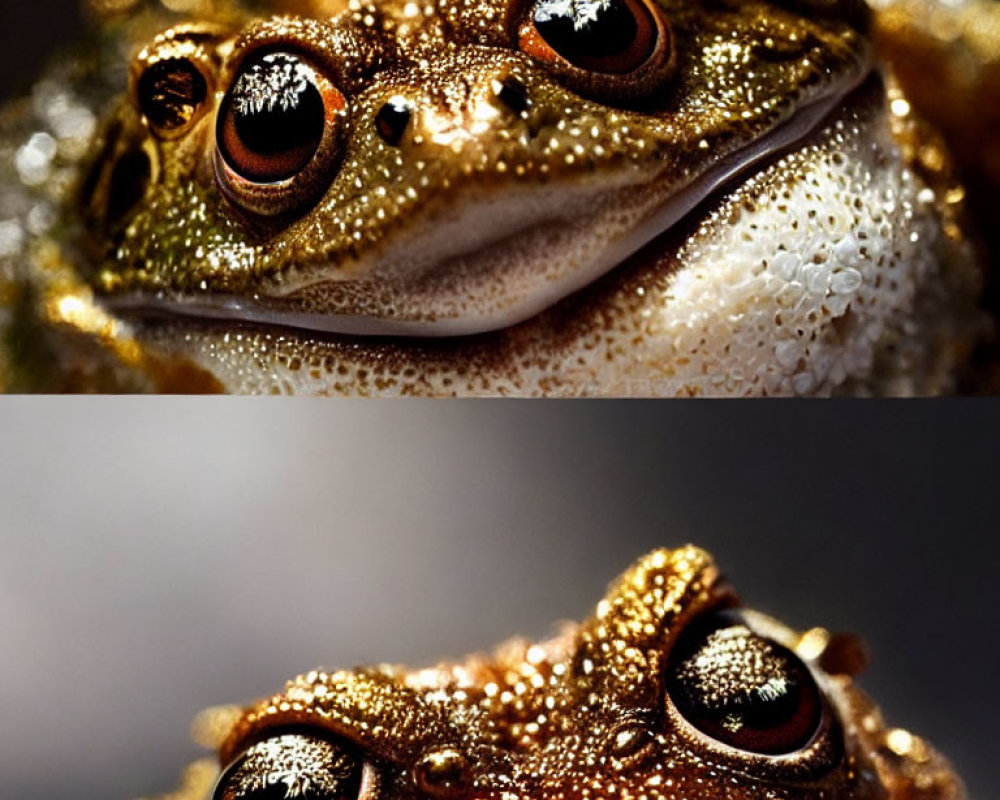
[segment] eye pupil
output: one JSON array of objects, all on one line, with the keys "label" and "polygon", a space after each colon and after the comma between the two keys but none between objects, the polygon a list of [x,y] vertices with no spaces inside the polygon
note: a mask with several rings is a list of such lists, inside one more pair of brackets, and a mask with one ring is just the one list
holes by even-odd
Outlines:
[{"label": "eye pupil", "polygon": [[818,689],[807,669],[795,655],[781,645],[758,636],[745,626],[725,617],[717,617],[683,635],[675,647],[668,680],[668,691],[678,711],[695,727],[714,738],[736,748],[771,755],[793,752],[807,744],[819,726],[821,711]]},{"label": "eye pupil", "polygon": [[323,97],[316,85],[315,74],[297,56],[273,52],[244,69],[226,100],[220,119],[219,140],[223,156],[234,170],[248,180],[260,183],[273,183],[292,177],[309,162],[322,141],[326,115]]}]

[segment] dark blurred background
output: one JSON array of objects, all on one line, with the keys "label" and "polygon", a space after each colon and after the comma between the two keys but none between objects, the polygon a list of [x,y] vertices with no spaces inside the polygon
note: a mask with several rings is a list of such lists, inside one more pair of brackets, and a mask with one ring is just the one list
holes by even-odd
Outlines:
[{"label": "dark blurred background", "polygon": [[4,0],[0,5],[0,101],[21,93],[30,87],[30,82],[59,48],[67,46],[78,40],[84,23],[80,11],[81,3],[77,0]]},{"label": "dark blurred background", "polygon": [[979,800],[993,796],[998,686],[997,520],[1000,509],[998,410],[994,404],[892,404],[380,403],[31,400],[0,402],[0,776],[0,797],[37,799],[122,800],[174,787],[179,767],[200,753],[187,739],[188,721],[201,707],[269,694],[301,670],[385,660],[420,664],[490,646],[511,635],[546,636],[556,620],[586,616],[615,575],[651,547],[694,541],[712,550],[747,602],[802,628],[817,624],[860,632],[872,646],[872,666],[862,680],[892,722],[925,734],[952,758]]}]

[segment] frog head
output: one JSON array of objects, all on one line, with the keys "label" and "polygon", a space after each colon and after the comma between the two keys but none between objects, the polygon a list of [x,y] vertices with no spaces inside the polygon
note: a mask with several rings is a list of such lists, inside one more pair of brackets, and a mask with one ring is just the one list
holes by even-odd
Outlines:
[{"label": "frog head", "polygon": [[95,262],[91,280],[112,307],[355,335],[458,336],[503,329],[525,321],[600,278],[684,219],[713,193],[801,142],[870,72],[862,15],[849,0],[438,0],[310,8],[310,14],[183,25],[161,34],[141,49],[132,65],[128,97],[112,114],[84,196]]},{"label": "frog head", "polygon": [[569,798],[646,798],[650,800],[743,800],[765,797],[775,800],[960,800],[962,787],[945,762],[916,736],[886,726],[850,679],[865,661],[856,639],[815,629],[801,635],[765,615],[741,608],[708,554],[692,546],[654,552],[625,572],[585,623],[567,626],[557,638],[537,644],[515,639],[491,655],[420,670],[383,666],[345,671],[315,670],[290,681],[283,691],[238,712],[220,736],[221,773],[213,800],[278,800],[301,797],[329,800],[435,799],[442,800],[565,800]]}]

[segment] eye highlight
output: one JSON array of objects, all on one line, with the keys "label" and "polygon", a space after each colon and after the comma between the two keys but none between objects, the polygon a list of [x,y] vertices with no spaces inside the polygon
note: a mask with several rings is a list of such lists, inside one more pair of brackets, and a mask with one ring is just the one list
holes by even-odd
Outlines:
[{"label": "eye highlight", "polygon": [[792,753],[808,745],[819,729],[822,717],[822,703],[819,690],[807,667],[788,648],[757,635],[737,618],[721,613],[701,622],[682,634],[671,655],[667,684],[668,693],[678,712],[698,730],[731,747],[762,755],[780,755]]},{"label": "eye highlight", "polygon": [[283,800],[287,798],[305,797],[314,800],[356,800],[360,794],[362,763],[344,748],[327,740],[307,735],[289,733],[264,740],[250,747],[222,774],[212,800]]},{"label": "eye highlight", "polygon": [[221,105],[216,130],[218,171],[230,196],[248,210],[267,215],[288,212],[313,188],[332,162],[337,145],[339,121],[346,105],[345,98],[323,73],[298,54],[286,52],[271,52],[250,59],[244,64]]}]

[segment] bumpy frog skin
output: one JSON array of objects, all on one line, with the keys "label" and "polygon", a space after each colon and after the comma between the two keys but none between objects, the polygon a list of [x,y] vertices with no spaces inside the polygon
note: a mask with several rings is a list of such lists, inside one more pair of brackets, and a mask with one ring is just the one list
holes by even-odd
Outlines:
[{"label": "bumpy frog skin", "polygon": [[635,564],[613,586],[592,617],[579,625],[567,624],[557,638],[538,644],[514,639],[493,653],[416,671],[385,665],[348,671],[312,671],[289,682],[282,692],[245,708],[227,707],[210,710],[196,723],[199,739],[218,748],[218,759],[197,762],[187,772],[181,789],[162,800],[274,800],[303,797],[324,800],[432,798],[454,800],[749,800],[961,800],[965,790],[946,762],[916,735],[885,725],[876,708],[854,685],[850,676],[863,666],[863,653],[854,638],[815,629],[799,634],[772,619],[740,607],[707,553],[694,547],[656,551]]},{"label": "bumpy frog skin", "polygon": [[[978,268],[961,226],[961,189],[951,177],[946,153],[890,80],[873,68],[865,9],[850,0],[594,0],[596,20],[573,25],[601,29],[600,7],[627,8],[651,42],[636,60],[608,65],[557,43],[543,21],[554,10],[587,6],[552,0],[388,0],[371,3],[270,3],[264,16],[229,5],[152,37],[150,14],[107,25],[134,55],[126,92],[105,115],[89,158],[76,181],[59,241],[32,248],[28,277],[7,292],[20,307],[12,337],[30,352],[42,388],[68,371],[91,388],[362,394],[701,394],[922,393],[948,391],[981,328]],[[246,108],[305,107],[308,90],[321,106],[317,118],[282,123],[317,132],[291,169],[269,151],[236,157]],[[15,351],[8,381],[16,388],[21,351]]]}]

